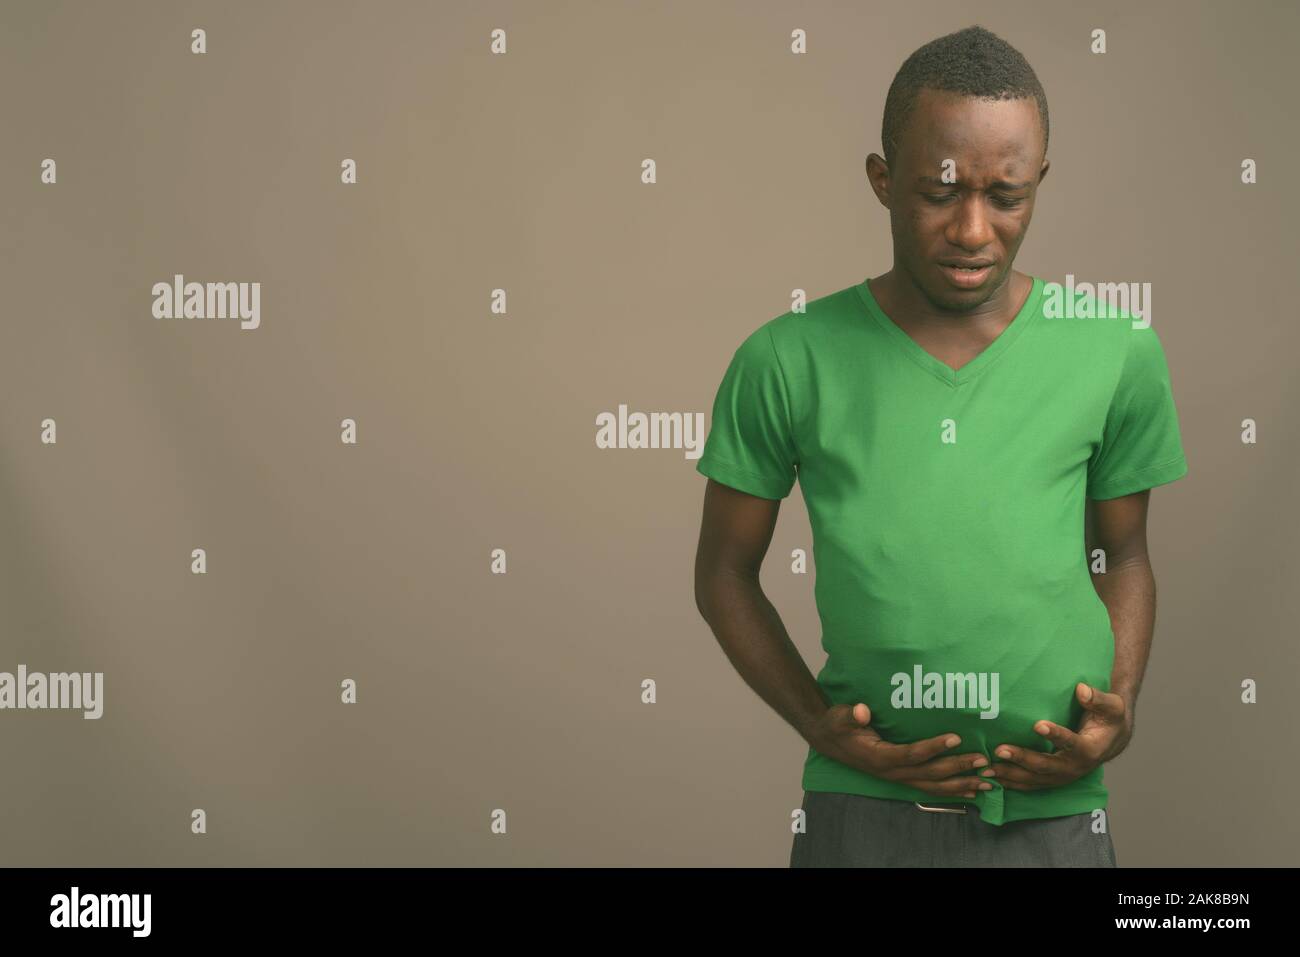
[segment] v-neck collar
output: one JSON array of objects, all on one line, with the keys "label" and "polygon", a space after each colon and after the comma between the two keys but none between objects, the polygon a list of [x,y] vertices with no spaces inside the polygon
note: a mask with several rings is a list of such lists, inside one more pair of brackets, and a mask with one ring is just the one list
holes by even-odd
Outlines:
[{"label": "v-neck collar", "polygon": [[870,290],[868,277],[855,287],[859,298],[868,313],[904,351],[913,361],[950,386],[956,387],[975,378],[996,361],[1022,333],[1037,313],[1044,282],[1039,277],[1031,276],[1032,286],[1028,296],[1014,318],[993,341],[971,360],[958,369],[954,369],[928,352],[906,332],[885,314]]}]

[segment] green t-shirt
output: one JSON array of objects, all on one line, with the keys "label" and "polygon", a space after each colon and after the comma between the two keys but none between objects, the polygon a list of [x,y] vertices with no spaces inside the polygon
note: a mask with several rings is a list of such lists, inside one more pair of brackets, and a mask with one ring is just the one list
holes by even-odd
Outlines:
[{"label": "green t-shirt", "polygon": [[[1108,612],[1092,585],[1084,541],[1084,499],[1112,499],[1176,480],[1188,472],[1163,348],[1152,326],[1135,328],[1130,318],[1060,318],[1044,313],[1044,282],[1037,277],[1018,315],[986,349],[956,372],[924,349],[882,312],[865,280],[763,323],[736,349],[716,395],[709,434],[695,469],[719,482],[764,499],[785,498],[798,478],[812,529],[816,602],[827,660],[816,679],[834,704],[867,703],[883,740],[902,744],[953,731],[963,740],[946,754],[980,752],[995,766],[994,748],[1004,742],[1049,753],[1053,746],[1032,728],[1042,718],[1075,730],[1084,712],[1073,691],[1078,681],[1109,691],[1115,644]],[[1034,791],[994,788],[973,799],[934,795],[858,771],[809,748],[801,787],[928,803],[974,803],[989,824],[1090,812],[1107,804],[1102,767],[1063,787]]]}]

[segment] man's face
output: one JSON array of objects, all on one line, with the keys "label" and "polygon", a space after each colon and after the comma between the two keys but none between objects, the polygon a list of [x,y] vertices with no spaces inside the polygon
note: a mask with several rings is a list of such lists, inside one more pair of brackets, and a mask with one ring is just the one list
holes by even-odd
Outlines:
[{"label": "man's face", "polygon": [[[890,211],[895,261],[936,309],[968,312],[988,301],[1008,280],[1016,254],[1030,223],[1038,183],[1046,173],[1042,127],[1035,99],[986,100],[927,89],[921,91],[897,148],[892,169],[869,163],[873,188]],[[961,271],[952,264],[964,259],[984,266],[973,271]],[[952,160],[953,173],[945,177],[945,160]]]}]

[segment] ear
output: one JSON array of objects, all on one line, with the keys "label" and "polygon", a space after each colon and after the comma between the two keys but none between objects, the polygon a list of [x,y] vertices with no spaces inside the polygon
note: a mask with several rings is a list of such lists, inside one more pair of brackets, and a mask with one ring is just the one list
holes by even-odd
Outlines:
[{"label": "ear", "polygon": [[867,176],[872,189],[882,206],[889,209],[891,180],[889,169],[884,159],[879,154],[873,153],[867,157],[865,165]]}]

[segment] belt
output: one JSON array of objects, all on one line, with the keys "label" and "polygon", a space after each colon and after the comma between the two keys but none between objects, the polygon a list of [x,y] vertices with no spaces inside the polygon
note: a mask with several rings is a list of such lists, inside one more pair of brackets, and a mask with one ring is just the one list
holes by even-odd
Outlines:
[{"label": "belt", "polygon": [[914,802],[917,807],[924,811],[950,813],[959,813],[964,814],[968,812],[968,805],[927,805],[920,802]]}]

